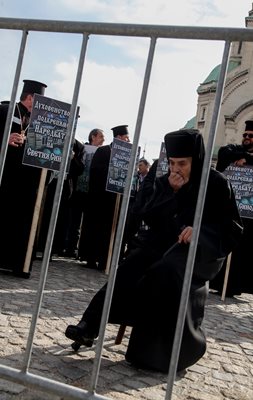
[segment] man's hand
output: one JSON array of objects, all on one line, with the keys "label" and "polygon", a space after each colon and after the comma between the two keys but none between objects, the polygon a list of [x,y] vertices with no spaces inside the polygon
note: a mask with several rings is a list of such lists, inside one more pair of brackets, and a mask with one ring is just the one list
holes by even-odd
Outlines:
[{"label": "man's hand", "polygon": [[24,134],[16,133],[11,133],[9,137],[9,139],[8,143],[10,146],[17,147],[22,146],[26,138]]},{"label": "man's hand", "polygon": [[191,241],[193,228],[190,226],[186,227],[185,227],[180,234],[178,238],[178,243],[184,243],[186,244],[190,242]]},{"label": "man's hand", "polygon": [[168,178],[169,183],[172,188],[174,192],[176,192],[185,184],[185,180],[184,179],[180,174],[173,172],[171,172]]}]

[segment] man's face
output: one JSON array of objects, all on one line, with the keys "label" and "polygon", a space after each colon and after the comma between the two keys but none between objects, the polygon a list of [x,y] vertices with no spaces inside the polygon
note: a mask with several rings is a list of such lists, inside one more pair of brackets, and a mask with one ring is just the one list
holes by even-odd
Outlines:
[{"label": "man's face", "polygon": [[252,149],[253,151],[253,131],[246,130],[243,135],[242,144],[245,149],[246,147],[246,150],[250,150]]},{"label": "man's face", "polygon": [[123,141],[130,142],[129,135],[125,134],[127,135],[117,135],[116,138],[122,140]]},{"label": "man's face", "polygon": [[138,165],[138,169],[139,173],[144,175],[148,173],[149,168],[148,165],[147,165],[142,161],[140,161]]},{"label": "man's face", "polygon": [[171,172],[179,175],[183,178],[185,184],[189,181],[191,172],[192,158],[193,157],[175,158],[170,157],[168,161],[169,161],[169,168]]},{"label": "man's face", "polygon": [[96,136],[94,134],[92,137],[93,141],[92,139],[92,145],[97,146],[102,146],[105,140],[104,134],[101,130],[101,132],[98,132]]},{"label": "man's face", "polygon": [[33,99],[34,99],[33,95],[29,94],[28,94],[27,98],[23,101],[24,104],[30,113],[32,111],[33,103]]}]

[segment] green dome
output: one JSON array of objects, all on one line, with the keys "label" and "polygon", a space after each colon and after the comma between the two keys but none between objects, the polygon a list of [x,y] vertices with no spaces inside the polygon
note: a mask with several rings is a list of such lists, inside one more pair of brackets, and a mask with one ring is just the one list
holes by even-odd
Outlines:
[{"label": "green dome", "polygon": [[189,120],[187,122],[184,127],[184,129],[194,129],[195,127],[196,120],[196,116],[193,117]]},{"label": "green dome", "polygon": [[[212,84],[210,83],[215,83],[215,87],[219,77],[221,67],[221,63],[214,68],[202,84],[198,87],[197,92],[201,91],[203,85]],[[227,73],[231,72],[233,70],[238,67],[241,63],[242,62],[238,61],[230,60],[228,64],[228,69]]]}]

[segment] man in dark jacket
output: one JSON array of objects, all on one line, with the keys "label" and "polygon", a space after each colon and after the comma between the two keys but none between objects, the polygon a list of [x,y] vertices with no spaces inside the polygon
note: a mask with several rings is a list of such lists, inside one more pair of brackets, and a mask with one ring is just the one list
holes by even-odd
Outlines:
[{"label": "man in dark jacket", "polygon": [[[231,258],[230,267],[227,286],[226,295],[231,297],[243,293],[253,293],[253,270],[251,262],[251,250],[253,230],[253,220],[250,218],[244,218],[243,216],[242,220],[244,228],[243,234],[240,242],[233,252]],[[222,173],[229,165],[243,166],[246,165],[253,165],[253,121],[248,119],[245,123],[245,130],[242,136],[242,145],[230,144],[223,146],[219,149],[216,169]],[[227,262],[225,261],[221,270],[214,280],[210,282],[210,288],[215,289],[222,293],[225,271]]]},{"label": "man in dark jacket", "polygon": [[[204,157],[204,148],[202,135],[196,130],[181,130],[165,135],[165,143],[169,165],[169,172],[156,180],[153,194],[140,212],[144,221],[149,227],[144,239],[130,251],[126,258],[119,264],[115,284],[109,318],[109,323],[125,324],[133,327],[125,358],[135,366],[164,372],[168,371],[188,251],[192,235],[194,217],[199,188]],[[207,289],[205,283],[218,272],[224,259],[236,242],[241,232],[240,219],[231,186],[223,175],[212,169],[210,173],[190,292],[178,366],[178,370],[184,369],[198,361],[205,354],[206,341],[202,326]],[[78,325],[69,325],[65,333],[67,337],[89,347],[98,334],[106,287],[105,284],[93,298]],[[149,182],[148,176],[144,182]],[[147,191],[149,197],[151,192]]]},{"label": "man in dark jacket", "polygon": [[84,171],[78,176],[77,183],[70,198],[69,217],[68,222],[67,220],[68,228],[67,233],[66,248],[64,252],[64,256],[69,257],[73,257],[78,259],[82,256],[77,249],[82,247],[83,238],[86,224],[86,215],[89,213],[87,201],[88,193],[88,180],[89,175],[88,170],[96,148],[103,145],[105,139],[103,129],[95,128],[90,131],[88,138],[88,142],[85,142],[84,147],[84,154],[83,158],[84,164]]},{"label": "man in dark jacket", "polygon": [[[39,182],[41,173],[41,169],[28,166],[22,164],[23,155],[30,115],[32,109],[34,93],[44,95],[46,85],[36,81],[28,80],[24,80],[24,84],[20,99],[15,108],[8,143],[8,147],[0,190],[0,209],[1,231],[1,255],[0,268],[11,271],[18,276],[25,277],[29,277],[30,273],[23,272],[23,269],[30,232],[32,220]],[[0,144],[1,146],[9,106],[8,103],[0,105]]]}]

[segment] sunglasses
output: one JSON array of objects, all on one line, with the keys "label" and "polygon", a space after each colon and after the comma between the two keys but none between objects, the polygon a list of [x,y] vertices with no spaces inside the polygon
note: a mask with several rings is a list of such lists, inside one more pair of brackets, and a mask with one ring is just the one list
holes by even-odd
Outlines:
[{"label": "sunglasses", "polygon": [[244,139],[245,138],[247,137],[251,139],[253,138],[253,133],[245,133],[242,135]]}]

